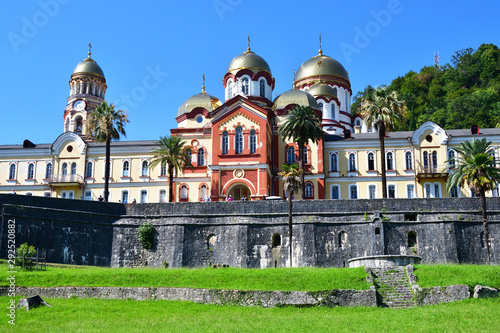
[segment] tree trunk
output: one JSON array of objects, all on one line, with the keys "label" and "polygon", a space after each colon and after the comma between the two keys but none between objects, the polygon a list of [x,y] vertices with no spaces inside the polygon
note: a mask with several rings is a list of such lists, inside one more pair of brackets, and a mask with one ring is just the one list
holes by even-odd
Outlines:
[{"label": "tree trunk", "polygon": [[485,190],[481,188],[480,195],[480,201],[482,213],[483,226],[484,238],[484,242],[486,247],[487,253],[487,261],[489,265],[490,263],[490,250],[489,235],[489,231],[487,219],[487,212],[486,201]]},{"label": "tree trunk", "polygon": [[173,176],[174,172],[173,167],[171,163],[169,163],[168,166],[169,184],[169,202],[173,202]]},{"label": "tree trunk", "polygon": [[290,263],[290,267],[292,267],[292,204],[293,206],[292,201],[293,191],[289,191],[288,196],[288,206],[289,210],[288,215],[289,238],[289,249]]},{"label": "tree trunk", "polygon": [[104,201],[108,203],[109,195],[109,188],[110,168],[110,152],[111,134],[108,134],[106,140],[106,149],[105,153],[106,157],[105,166],[105,180],[104,197]]},{"label": "tree trunk", "polygon": [[300,189],[301,199],[305,198],[304,194],[305,190],[304,177],[305,172],[304,167],[304,146],[305,146],[304,142],[298,142],[299,156],[299,160],[298,162],[299,170],[302,170],[302,173],[300,175]]},{"label": "tree trunk", "polygon": [[382,196],[385,200],[387,197],[387,188],[386,171],[386,167],[385,146],[385,126],[383,123],[379,123],[379,138],[381,151],[380,152],[381,166],[382,188]]}]

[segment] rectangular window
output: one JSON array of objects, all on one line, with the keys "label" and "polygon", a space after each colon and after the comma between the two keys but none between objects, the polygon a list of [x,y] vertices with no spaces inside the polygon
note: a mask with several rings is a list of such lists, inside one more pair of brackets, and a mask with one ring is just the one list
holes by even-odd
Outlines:
[{"label": "rectangular window", "polygon": [[141,193],[141,203],[147,203],[147,192],[146,190],[142,190]]},{"label": "rectangular window", "polygon": [[457,198],[459,195],[459,190],[458,185],[457,187],[456,185],[452,187],[450,191],[450,197],[455,198]]},{"label": "rectangular window", "polygon": [[357,186],[353,185],[354,186],[350,186],[350,199],[356,199],[358,198],[357,193]]},{"label": "rectangular window", "polygon": [[122,194],[122,203],[128,203],[129,193],[128,191],[123,191]]},{"label": "rectangular window", "polygon": [[431,198],[431,185],[429,184],[425,184],[425,197],[427,198]]},{"label": "rectangular window", "polygon": [[339,191],[339,186],[333,186],[332,189],[332,199],[338,199],[340,198]]},{"label": "rectangular window", "polygon": [[434,197],[436,198],[440,198],[441,196],[440,189],[440,185],[438,184],[434,184]]},{"label": "rectangular window", "polygon": [[161,203],[166,202],[166,190],[160,190],[160,201]]},{"label": "rectangular window", "polygon": [[395,190],[395,185],[388,185],[388,198],[395,198],[395,194],[396,188]]},{"label": "rectangular window", "polygon": [[85,194],[85,200],[90,201],[92,200],[92,192],[90,191],[86,191]]},{"label": "rectangular window", "polygon": [[369,188],[369,199],[375,199],[376,197],[376,186],[374,185],[370,185]]},{"label": "rectangular window", "polygon": [[414,198],[414,186],[413,184],[409,184],[408,186],[407,184],[407,198]]}]

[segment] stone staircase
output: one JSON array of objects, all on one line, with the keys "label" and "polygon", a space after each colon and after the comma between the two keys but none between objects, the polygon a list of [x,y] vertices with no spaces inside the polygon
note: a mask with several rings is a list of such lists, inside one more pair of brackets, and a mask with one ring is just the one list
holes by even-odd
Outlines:
[{"label": "stone staircase", "polygon": [[396,308],[410,308],[416,306],[412,289],[404,267],[400,266],[388,266],[390,267],[375,268],[371,268],[371,274],[377,294],[377,302],[378,306]]}]

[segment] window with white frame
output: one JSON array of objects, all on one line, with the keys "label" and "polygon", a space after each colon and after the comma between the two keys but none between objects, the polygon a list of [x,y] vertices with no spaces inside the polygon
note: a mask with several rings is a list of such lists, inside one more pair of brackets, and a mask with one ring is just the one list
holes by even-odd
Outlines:
[{"label": "window with white frame", "polygon": [[183,200],[187,200],[188,198],[188,189],[187,185],[182,185],[181,188],[180,195],[180,199]]},{"label": "window with white frame", "polygon": [[123,177],[129,177],[130,175],[130,162],[128,161],[124,161],[123,164],[122,170],[123,169],[122,173]]},{"label": "window with white frame", "polygon": [[64,191],[64,190],[60,192],[60,193],[61,198],[65,198],[63,199],[67,198],[67,191]]},{"label": "window with white frame", "polygon": [[437,151],[433,151],[432,154],[432,164],[433,172],[437,172],[437,165],[438,167],[437,158]]},{"label": "window with white frame", "polygon": [[375,170],[375,156],[374,152],[370,152],[367,154],[368,164],[368,170],[371,171]]},{"label": "window with white frame", "polygon": [[224,131],[222,134],[222,154],[228,154],[228,148],[229,142],[228,131]]},{"label": "window with white frame", "polygon": [[394,153],[391,151],[390,151],[386,153],[387,163],[386,168],[387,166],[387,170],[394,170]]},{"label": "window with white frame", "polygon": [[356,166],[356,154],[354,153],[350,153],[349,156],[349,171],[357,171]]},{"label": "window with white frame", "polygon": [[287,164],[291,164],[295,162],[295,148],[292,146],[291,146],[287,148]]},{"label": "window with white frame", "polygon": [[452,198],[456,198],[460,197],[460,193],[459,188],[457,185],[455,185],[451,187],[450,192],[450,197]]},{"label": "window with white frame", "polygon": [[243,151],[243,128],[240,126],[238,126],[235,131],[235,153],[237,154],[241,154]]},{"label": "window with white frame", "polygon": [[83,198],[87,201],[92,201],[92,192],[90,190],[86,190],[88,191],[85,191],[85,198]]},{"label": "window with white frame", "polygon": [[52,173],[52,162],[51,164],[50,162],[46,164],[45,173],[45,178],[48,179],[51,177]]},{"label": "window with white frame", "polygon": [[202,200],[206,197],[207,193],[207,187],[206,185],[202,185],[200,188],[200,199]]},{"label": "window with white frame", "polygon": [[265,98],[265,83],[264,79],[261,79],[259,82],[260,92],[260,96]]},{"label": "window with white frame", "polygon": [[390,185],[388,185],[388,198],[395,198],[396,196],[396,186],[392,184]]},{"label": "window with white frame", "polygon": [[349,198],[352,199],[356,199],[358,198],[358,194],[357,185],[350,185],[349,188]]},{"label": "window with white frame", "polygon": [[319,110],[323,111],[323,106],[324,106],[322,102],[319,102],[318,104]]},{"label": "window with white frame", "polygon": [[415,197],[414,184],[407,184],[407,198],[413,198]]},{"label": "window with white frame", "polygon": [[336,118],[335,105],[332,101],[331,108],[332,120],[335,120]]},{"label": "window with white frame", "polygon": [[441,184],[437,183],[434,183],[434,197],[436,198],[440,198],[441,196]]},{"label": "window with white frame", "polygon": [[455,151],[451,149],[449,150],[448,151],[448,164],[449,168],[455,168]]},{"label": "window with white frame", "polygon": [[88,161],[86,165],[86,178],[92,178],[93,174],[93,163],[92,161]]},{"label": "window with white frame", "polygon": [[245,95],[249,95],[249,79],[247,78],[243,78],[242,81],[242,93]]},{"label": "window with white frame", "polygon": [[44,192],[44,197],[50,197],[51,196],[50,192]]},{"label": "window with white frame", "polygon": [[13,163],[11,165],[10,163],[9,170],[9,179],[11,179],[12,180],[16,178],[16,165],[17,164]]},{"label": "window with white frame", "polygon": [[74,161],[71,165],[71,175],[76,175],[76,171],[77,165]]},{"label": "window with white frame", "polygon": [[121,194],[121,199],[122,203],[128,203],[129,199],[129,191],[127,190],[123,190]]},{"label": "window with white frame", "polygon": [[148,195],[147,190],[141,190],[140,197],[141,203],[147,203]]},{"label": "window with white frame", "polygon": [[159,195],[159,202],[162,203],[166,202],[166,190],[160,190]]},{"label": "window with white frame", "polygon": [[232,98],[233,96],[233,84],[232,80],[228,80],[227,82],[228,92],[228,98]]},{"label": "window with white frame", "polygon": [[306,164],[310,163],[308,153],[308,149],[305,145],[303,153],[304,160],[304,164]]},{"label": "window with white frame", "polygon": [[161,162],[160,176],[166,176],[167,172],[167,164],[168,163],[164,162],[162,164]]},{"label": "window with white frame", "polygon": [[432,187],[430,183],[426,183],[425,185],[424,183],[425,197],[427,198],[431,198],[432,194]]},{"label": "window with white frame", "polygon": [[368,188],[369,195],[369,199],[376,199],[376,185],[369,185]]},{"label": "window with white frame", "polygon": [[148,176],[148,170],[149,164],[148,166],[148,161],[143,161],[142,164],[142,169],[141,176]]},{"label": "window with white frame", "polygon": [[34,179],[34,171],[35,167],[34,163],[29,163],[28,166],[27,179]]},{"label": "window with white frame", "polygon": [[340,186],[338,185],[332,185],[331,190],[331,199],[340,199]]},{"label": "window with white frame", "polygon": [[67,163],[63,163],[62,166],[62,172],[61,172],[63,176],[67,175],[68,171],[67,168],[68,170],[68,165]]},{"label": "window with white frame", "polygon": [[200,148],[197,153],[197,165],[200,166],[204,166],[205,164],[205,152],[203,148]]},{"label": "window with white frame", "polygon": [[313,187],[312,183],[306,183],[305,188],[305,198],[313,198]]},{"label": "window with white frame", "polygon": [[338,154],[336,153],[332,153],[330,156],[330,171],[333,172],[338,172]]},{"label": "window with white frame", "polygon": [[406,153],[405,151],[405,166],[406,170],[413,170],[413,160],[411,151],[407,151]]},{"label": "window with white frame", "polygon": [[74,199],[74,192],[75,191],[71,190],[66,193],[68,193],[68,197],[66,198],[70,199]]},{"label": "window with white frame", "polygon": [[[256,152],[257,140],[256,131],[252,129],[250,132],[249,141],[250,152],[251,154],[255,154]],[[261,82],[263,82],[262,80]]]}]

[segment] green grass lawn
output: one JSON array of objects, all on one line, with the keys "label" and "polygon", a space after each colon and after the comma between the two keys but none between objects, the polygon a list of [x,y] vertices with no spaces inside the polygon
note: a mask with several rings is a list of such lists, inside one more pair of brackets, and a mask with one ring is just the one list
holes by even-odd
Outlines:
[{"label": "green grass lawn", "polygon": [[[7,332],[195,332],[376,332],[497,332],[500,325],[500,299],[491,299],[469,300],[453,303],[398,310],[386,308],[268,308],[208,305],[187,302],[80,299],[46,299],[53,307],[43,307],[27,312],[23,309],[18,309],[16,313],[16,327],[10,327],[5,315],[0,322],[0,331]],[[0,303],[4,309],[8,301],[8,297],[0,297]]]},{"label": "green grass lawn", "polygon": [[462,284],[466,284],[472,289],[477,285],[483,285],[500,289],[500,266],[476,265],[416,265],[415,275],[416,274],[418,278],[417,282],[421,287],[444,286]]}]

